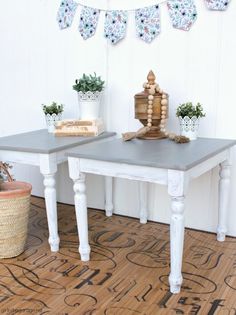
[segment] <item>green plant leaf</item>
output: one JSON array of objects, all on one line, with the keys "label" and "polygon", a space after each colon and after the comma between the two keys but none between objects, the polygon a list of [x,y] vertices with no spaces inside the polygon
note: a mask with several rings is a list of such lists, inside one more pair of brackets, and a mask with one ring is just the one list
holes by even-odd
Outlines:
[{"label": "green plant leaf", "polygon": [[53,114],[57,114],[57,115],[63,112],[64,108],[64,105],[62,104],[57,104],[56,102],[52,102],[52,104],[48,105],[42,104],[43,108],[43,112],[46,114],[44,115],[48,114],[52,115]]},{"label": "green plant leaf", "polygon": [[100,76],[97,77],[96,73],[94,71],[94,75],[90,74],[89,75],[83,74],[81,78],[75,80],[75,84],[73,85],[73,89],[78,92],[86,92],[90,91],[94,92],[98,91],[100,92],[102,91],[104,87],[105,81],[102,81]]},{"label": "green plant leaf", "polygon": [[205,113],[203,112],[203,108],[201,104],[198,102],[195,107],[192,102],[188,102],[179,105],[176,110],[176,116],[184,118],[186,116],[190,117],[191,118],[194,116],[199,117],[197,118],[204,117],[205,117]]}]

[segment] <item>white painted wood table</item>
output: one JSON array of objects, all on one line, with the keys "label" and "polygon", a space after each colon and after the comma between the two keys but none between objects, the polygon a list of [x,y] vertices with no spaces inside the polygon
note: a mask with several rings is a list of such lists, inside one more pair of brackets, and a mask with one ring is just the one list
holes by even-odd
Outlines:
[{"label": "white painted wood table", "polygon": [[[58,234],[57,211],[56,183],[55,179],[55,175],[57,171],[57,165],[68,160],[65,154],[66,150],[73,148],[77,148],[81,145],[86,143],[95,142],[95,141],[100,143],[107,140],[108,138],[116,136],[114,132],[105,132],[99,136],[95,137],[55,137],[52,133],[48,133],[47,129],[43,129],[0,138],[0,160],[4,161],[39,166],[41,172],[44,177],[44,190],[47,216],[49,233],[49,242],[51,251],[58,251],[60,239]],[[110,207],[112,203],[111,189],[105,191],[105,197],[106,203],[105,208],[108,215],[112,214],[112,210]],[[112,186],[112,178],[105,177],[106,187]]]},{"label": "white painted wood table", "polygon": [[94,143],[83,145],[79,150],[74,150],[67,152],[69,163],[69,173],[74,182],[75,202],[75,206],[80,244],[79,249],[82,261],[88,261],[90,256],[90,248],[88,240],[88,233],[87,210],[85,177],[85,173],[89,173],[124,178],[146,182],[156,183],[168,186],[168,192],[171,198],[170,239],[170,252],[171,268],[169,277],[170,289],[171,293],[176,293],[180,292],[182,281],[183,280],[181,271],[184,239],[184,202],[189,181],[208,171],[218,165],[220,165],[219,198],[219,217],[217,231],[217,241],[224,241],[227,230],[227,208],[228,196],[230,181],[230,149],[236,144],[235,140],[214,139],[200,138],[185,144],[177,144],[167,139],[159,140],[133,140],[129,142],[124,142],[120,139],[111,140],[101,144]]}]

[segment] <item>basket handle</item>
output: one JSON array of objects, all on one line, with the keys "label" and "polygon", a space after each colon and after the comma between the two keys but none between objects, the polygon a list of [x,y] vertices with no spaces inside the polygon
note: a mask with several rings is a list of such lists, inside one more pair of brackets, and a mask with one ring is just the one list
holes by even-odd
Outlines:
[{"label": "basket handle", "polygon": [[3,172],[7,177],[8,182],[10,182],[14,181],[12,176],[10,174],[8,170],[9,166],[7,163],[4,163],[0,161],[0,171],[4,171]]}]

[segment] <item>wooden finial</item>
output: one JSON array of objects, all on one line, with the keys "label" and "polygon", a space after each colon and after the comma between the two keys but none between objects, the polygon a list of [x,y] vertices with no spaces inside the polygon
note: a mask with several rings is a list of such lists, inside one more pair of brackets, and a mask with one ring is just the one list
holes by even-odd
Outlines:
[{"label": "wooden finial", "polygon": [[148,83],[148,84],[152,85],[155,84],[155,79],[156,79],[155,75],[152,70],[150,70],[147,77]]}]

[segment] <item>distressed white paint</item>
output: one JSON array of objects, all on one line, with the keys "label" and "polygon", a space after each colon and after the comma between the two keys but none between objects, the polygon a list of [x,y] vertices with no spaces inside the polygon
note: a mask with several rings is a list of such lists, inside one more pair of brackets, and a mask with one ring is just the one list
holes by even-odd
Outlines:
[{"label": "distressed white paint", "polygon": [[[83,73],[96,71],[107,81],[102,110],[108,129],[119,133],[136,129],[141,125],[134,118],[133,95],[142,89],[142,85],[149,69],[154,69],[160,86],[170,94],[170,111],[168,128],[173,131],[178,131],[178,122],[175,116],[175,109],[179,103],[190,100],[199,101],[204,105],[207,115],[200,123],[200,135],[205,137],[236,138],[235,117],[236,113],[234,99],[236,64],[235,60],[236,50],[236,37],[232,35],[236,25],[236,1],[231,1],[229,8],[226,12],[213,12],[206,9],[203,0],[196,1],[199,18],[188,33],[171,28],[166,5],[161,5],[161,35],[149,45],[136,38],[133,15],[130,14],[126,38],[115,47],[108,45],[102,34],[104,15],[101,14],[97,32],[94,37],[86,41],[82,40],[77,30],[79,11],[71,28],[60,32],[54,18],[60,1],[34,0],[13,1],[2,2],[0,14],[1,23],[0,80],[1,91],[0,96],[0,136],[46,127],[40,104],[54,100],[65,104],[64,118],[77,117],[78,113],[77,95],[71,88],[75,78]],[[217,221],[217,187],[218,170],[217,168],[196,179],[191,183],[186,201],[187,212],[186,226],[215,232]],[[116,212],[139,218],[138,183],[120,179],[114,181],[114,208]],[[148,205],[149,219],[169,223],[169,201],[166,195],[166,188],[156,184],[149,184]],[[87,191],[89,206],[97,208],[104,208],[104,183],[102,177],[87,175]],[[30,181],[33,185],[33,194],[44,196],[42,177],[38,168],[23,165],[14,167],[15,178]],[[59,201],[73,203],[72,183],[68,176],[68,169],[65,163],[59,167],[57,197]],[[236,236],[236,194],[231,193],[227,220],[229,224],[228,233]],[[101,7],[132,9],[134,2],[130,0],[121,3],[119,0],[99,0]],[[232,184],[229,189],[232,192],[236,184],[236,149],[232,154]],[[97,6],[98,2],[94,0],[83,0],[85,4]],[[144,5],[144,0],[135,0],[135,7]],[[145,6],[155,2],[146,0]]]},{"label": "distressed white paint", "polygon": [[224,241],[225,239],[226,234],[227,230],[227,224],[228,204],[229,195],[230,181],[230,161],[227,160],[220,164],[220,168],[219,193],[219,223],[217,229],[217,240],[220,241]]},{"label": "distressed white paint", "polygon": [[105,208],[106,216],[112,216],[113,212],[113,179],[112,177],[106,176],[105,179]]},{"label": "distressed white paint", "polygon": [[181,286],[183,279],[181,271],[182,269],[182,261],[184,241],[184,196],[175,197],[171,196],[171,209],[170,232],[170,243],[171,271],[169,276],[170,290],[173,293],[180,293]]},{"label": "distressed white paint", "polygon": [[147,223],[148,215],[148,183],[146,182],[139,182],[139,200],[140,218],[140,223],[144,224]]},{"label": "distressed white paint", "polygon": [[81,261],[88,261],[91,249],[90,248],[88,240],[88,227],[87,204],[86,191],[85,178],[85,174],[80,171],[80,164],[79,159],[69,158],[69,170],[70,176],[74,182],[74,186],[73,186],[75,194],[74,198],[76,215],[77,226],[79,238],[79,252],[81,256]]},{"label": "distressed white paint", "polygon": [[[170,272],[169,277],[170,291],[173,293],[179,293],[183,279],[182,274],[182,258],[183,256],[185,219],[184,212],[185,205],[184,202],[187,191],[189,180],[202,174],[202,170],[207,171],[215,167],[220,163],[221,169],[220,173],[219,208],[219,216],[217,234],[218,241],[224,241],[227,229],[227,225],[226,221],[228,204],[228,190],[230,183],[230,163],[229,165],[230,150],[226,150],[221,154],[217,154],[192,168],[186,171],[182,171],[169,169],[152,168],[156,178],[154,179],[147,166],[129,165],[117,162],[109,162],[100,160],[69,157],[69,164],[70,176],[74,182],[76,221],[77,219],[78,232],[80,244],[79,251],[82,261],[86,261],[90,259],[90,247],[88,241],[88,227],[86,190],[85,177],[85,173],[89,173],[115,177],[141,181],[140,186],[140,201],[142,212],[146,214],[147,190],[147,182],[154,182],[168,186],[168,192],[171,198],[170,239]],[[141,215],[141,219],[146,218]]]},{"label": "distressed white paint", "polygon": [[46,208],[48,227],[49,233],[49,237],[48,241],[50,245],[51,251],[55,252],[59,250],[59,243],[60,241],[58,233],[57,205],[56,182],[55,176],[57,171],[57,163],[56,154],[39,154],[39,161],[40,171],[44,178],[43,182],[44,186],[44,192]]}]

